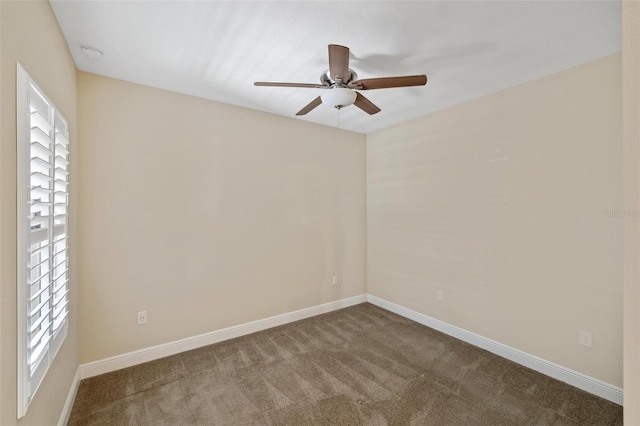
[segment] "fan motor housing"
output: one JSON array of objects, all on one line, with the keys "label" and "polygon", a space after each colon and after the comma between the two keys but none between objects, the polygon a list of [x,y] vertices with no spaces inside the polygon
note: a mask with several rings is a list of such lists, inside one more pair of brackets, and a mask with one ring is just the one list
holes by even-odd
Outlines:
[{"label": "fan motor housing", "polygon": [[[328,86],[333,86],[337,84],[337,82],[331,78],[329,70],[325,70],[320,77],[321,84]],[[342,81],[341,86],[346,86],[349,82],[357,81],[358,77],[356,72],[349,68],[349,77],[347,81]]]}]

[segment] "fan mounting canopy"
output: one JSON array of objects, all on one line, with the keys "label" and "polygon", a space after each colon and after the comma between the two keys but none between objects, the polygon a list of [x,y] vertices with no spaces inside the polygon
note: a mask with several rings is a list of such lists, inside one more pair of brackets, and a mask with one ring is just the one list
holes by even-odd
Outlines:
[{"label": "fan mounting canopy", "polygon": [[357,73],[353,69],[348,69],[349,75],[347,81],[340,82],[335,80],[331,78],[329,70],[325,70],[320,76],[320,80],[322,84],[326,86],[341,85],[345,86],[352,82],[357,81],[358,77]]}]

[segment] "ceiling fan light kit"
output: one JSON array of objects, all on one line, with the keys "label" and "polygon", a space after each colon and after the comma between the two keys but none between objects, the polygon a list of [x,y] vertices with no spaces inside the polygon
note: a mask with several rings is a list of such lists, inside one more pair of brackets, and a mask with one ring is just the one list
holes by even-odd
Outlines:
[{"label": "ceiling fan light kit", "polygon": [[321,84],[264,82],[255,82],[254,86],[313,88],[323,89],[323,93],[299,111],[296,115],[305,115],[322,103],[338,109],[348,106],[352,104],[371,115],[380,112],[379,108],[356,90],[366,90],[401,87],[420,86],[427,84],[427,75],[419,75],[365,79],[359,80],[356,72],[349,68],[349,49],[344,46],[330,44],[328,48],[329,56],[329,69],[321,74],[320,80]]},{"label": "ceiling fan light kit", "polygon": [[348,106],[352,104],[356,101],[357,95],[355,91],[348,88],[342,87],[334,87],[328,90],[323,90],[320,96],[323,104],[334,107],[338,109]]}]

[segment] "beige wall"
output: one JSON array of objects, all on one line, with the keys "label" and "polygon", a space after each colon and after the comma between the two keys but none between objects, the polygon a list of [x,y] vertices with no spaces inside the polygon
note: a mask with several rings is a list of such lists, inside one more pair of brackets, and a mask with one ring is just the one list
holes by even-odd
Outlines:
[{"label": "beige wall", "polygon": [[[621,138],[621,57],[614,55],[439,112],[368,136],[367,149],[368,293],[396,303],[617,386],[622,386],[622,219],[606,217],[605,210],[622,209]],[[593,348],[578,346],[578,333],[580,329],[593,332]],[[444,302],[436,301],[436,290],[444,290]]]},{"label": "beige wall", "polygon": [[[69,121],[71,142],[76,145],[76,70],[57,22],[48,2],[44,1],[0,1],[1,54],[0,85],[0,118],[2,122],[0,145],[0,164],[2,173],[0,179],[0,300],[1,329],[0,372],[0,425],[49,425],[57,422],[78,366],[76,298],[76,285],[75,274],[71,273],[71,312],[69,334],[29,408],[27,415],[16,423],[16,222],[16,62],[21,63],[27,71]],[[76,156],[72,153],[70,168],[72,206],[71,233],[71,262],[75,265],[75,229],[73,200],[76,193]]]},{"label": "beige wall", "polygon": [[[80,174],[79,238],[80,250],[80,359],[84,363],[363,293],[366,285],[365,136],[358,134],[79,72]],[[136,311],[148,310],[148,325],[136,325]],[[339,286],[331,286],[331,275],[339,275]]]},{"label": "beige wall", "polygon": [[[639,151],[640,137],[640,25],[640,1],[624,1],[623,6],[623,52],[622,57],[623,69],[623,120],[624,198],[626,209],[640,209],[640,194]],[[640,235],[637,218],[627,217],[624,222],[625,251],[624,260],[624,404],[624,419],[626,425],[640,425],[640,268]]]}]

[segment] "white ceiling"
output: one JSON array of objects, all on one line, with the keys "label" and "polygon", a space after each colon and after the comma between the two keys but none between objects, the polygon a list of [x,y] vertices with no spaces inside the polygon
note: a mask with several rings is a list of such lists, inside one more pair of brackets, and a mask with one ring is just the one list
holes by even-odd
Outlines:
[{"label": "white ceiling", "polygon": [[[72,1],[50,0],[78,69],[119,79],[291,117],[320,93],[320,89],[254,87],[253,81],[273,81],[318,83],[321,72],[327,68],[327,44],[347,45],[351,50],[351,67],[363,78],[418,74],[427,74],[429,80],[425,87],[372,90],[362,93],[383,110],[372,117],[352,105],[339,111],[322,105],[300,119],[364,133],[369,133],[438,110],[620,51],[621,1],[483,1],[361,2],[119,1]],[[79,52],[82,45],[92,46],[105,53],[102,59],[89,59]]]}]

